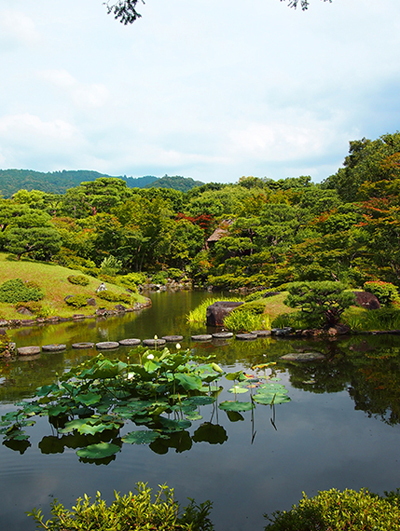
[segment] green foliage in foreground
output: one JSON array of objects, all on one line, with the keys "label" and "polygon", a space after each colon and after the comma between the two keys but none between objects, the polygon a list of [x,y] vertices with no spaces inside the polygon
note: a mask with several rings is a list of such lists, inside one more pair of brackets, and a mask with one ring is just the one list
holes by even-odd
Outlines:
[{"label": "green foliage in foreground", "polygon": [[151,499],[151,489],[142,483],[138,483],[135,495],[131,492],[127,495],[121,496],[115,491],[115,501],[108,507],[98,491],[94,503],[90,504],[90,498],[85,494],[83,499],[79,498],[76,505],[70,511],[55,499],[51,505],[52,518],[44,523],[41,511],[35,509],[27,514],[35,520],[38,529],[46,529],[50,531],[70,530],[95,531],[115,530],[122,531],[129,531],[134,529],[138,531],[152,530],[167,531],[212,531],[214,527],[209,517],[212,505],[209,500],[198,505],[191,498],[189,505],[181,511],[178,502],[174,500],[173,489],[161,485],[153,503]]},{"label": "green foliage in foreground", "polygon": [[265,527],[265,531],[341,531],[345,530],[358,531],[398,531],[400,519],[400,491],[386,493],[385,498],[363,489],[359,492],[347,489],[343,492],[332,489],[328,491],[321,491],[315,498],[309,498],[304,494],[298,505],[294,505],[290,511],[278,511],[273,513],[272,517],[264,516],[272,522]]},{"label": "green foliage in foreground", "polygon": [[250,332],[256,330],[266,329],[270,329],[270,320],[268,316],[264,314],[256,314],[245,310],[239,311],[240,306],[238,309],[233,311],[225,317],[224,322],[224,327],[228,330],[234,332]]},{"label": "green foliage in foreground", "polygon": [[5,282],[0,286],[0,302],[10,303],[12,304],[20,302],[37,301],[42,299],[44,295],[39,286],[32,282],[23,282],[21,279],[17,278],[16,279],[12,279]]}]

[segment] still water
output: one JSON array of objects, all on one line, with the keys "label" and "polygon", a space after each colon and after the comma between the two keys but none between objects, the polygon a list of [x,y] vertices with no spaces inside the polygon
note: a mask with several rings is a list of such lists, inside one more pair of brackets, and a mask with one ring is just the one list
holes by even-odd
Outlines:
[{"label": "still water", "polygon": [[[287,509],[301,498],[303,490],[310,497],[322,489],[366,488],[379,493],[400,487],[400,336],[352,336],[335,341],[259,339],[248,343],[231,340],[225,343],[193,344],[189,340],[191,333],[203,333],[205,329],[191,329],[185,322],[184,315],[208,295],[203,293],[154,293],[152,307],[139,313],[97,322],[66,323],[40,328],[15,330],[11,333],[18,346],[90,341],[94,342],[136,337],[142,339],[171,334],[183,334],[182,348],[190,347],[202,355],[215,354],[217,363],[226,371],[244,370],[250,374],[254,365],[278,360],[281,355],[297,351],[319,351],[327,357],[323,362],[302,364],[278,362],[273,372],[288,389],[291,402],[275,406],[275,412],[268,406],[257,406],[254,412],[242,412],[243,421],[231,422],[225,412],[217,409],[202,409],[203,419],[193,422],[186,445],[169,448],[165,454],[155,453],[149,446],[123,444],[122,449],[107,466],[80,462],[75,449],[65,448],[62,453],[42,453],[40,444],[44,437],[55,434],[46,418],[40,418],[34,428],[28,428],[31,446],[22,453],[0,444],[0,529],[6,531],[33,531],[34,525],[24,512],[41,507],[47,515],[50,503],[55,497],[69,508],[83,492],[93,497],[98,489],[108,501],[112,501],[114,490],[127,494],[139,480],[156,489],[158,485],[166,484],[175,489],[176,498],[184,505],[189,496],[200,502],[209,499],[213,502],[212,519],[217,531],[261,531],[265,522],[263,514],[279,509]],[[0,415],[12,410],[14,402],[32,396],[36,387],[53,382],[65,370],[96,354],[97,350],[79,351],[68,348],[64,353],[42,354],[36,359],[0,363]],[[195,442],[192,434],[207,421],[226,431],[226,441]],[[123,347],[107,356],[125,359],[130,349]],[[219,400],[233,399],[231,394],[223,392]]]}]

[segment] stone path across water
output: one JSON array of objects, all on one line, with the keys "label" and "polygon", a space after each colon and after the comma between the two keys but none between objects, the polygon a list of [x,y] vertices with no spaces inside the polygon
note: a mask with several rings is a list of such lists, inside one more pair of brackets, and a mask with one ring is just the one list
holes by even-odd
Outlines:
[{"label": "stone path across water", "polygon": [[[121,346],[127,346],[131,347],[140,345],[157,348],[163,346],[168,342],[170,343],[182,341],[184,337],[180,335],[168,335],[158,339],[153,338],[141,340],[137,338],[128,338],[117,341],[106,341],[97,343],[89,342],[78,342],[71,345],[73,349],[90,349],[95,348],[98,350],[110,350],[119,348]],[[271,330],[258,330],[250,333],[240,334],[235,335],[230,332],[218,332],[211,334],[205,334],[193,335],[189,338],[194,342],[201,342],[214,340],[229,339],[234,337],[238,340],[245,341],[271,336]],[[41,351],[46,352],[61,352],[67,349],[67,345],[63,344],[50,344],[52,345],[19,347],[15,350],[19,356],[32,356],[40,354]],[[288,329],[273,329],[272,334],[277,336],[284,335],[288,335]],[[286,333],[280,335],[281,331]]]}]

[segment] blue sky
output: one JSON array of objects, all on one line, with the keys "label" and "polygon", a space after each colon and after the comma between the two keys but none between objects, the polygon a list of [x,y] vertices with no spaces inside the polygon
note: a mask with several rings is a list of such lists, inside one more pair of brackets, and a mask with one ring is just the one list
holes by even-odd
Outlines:
[{"label": "blue sky", "polygon": [[400,129],[400,0],[333,0],[332,4],[311,0],[308,12],[290,9],[278,0],[149,0],[138,8],[144,17],[130,26],[123,26],[108,15],[101,0],[14,0],[0,3],[0,169],[19,168],[47,171],[66,169],[90,169],[114,175],[181,175],[204,181],[235,182],[245,174],[274,179],[309,174],[316,183],[335,172],[347,154],[349,140],[371,138]]}]

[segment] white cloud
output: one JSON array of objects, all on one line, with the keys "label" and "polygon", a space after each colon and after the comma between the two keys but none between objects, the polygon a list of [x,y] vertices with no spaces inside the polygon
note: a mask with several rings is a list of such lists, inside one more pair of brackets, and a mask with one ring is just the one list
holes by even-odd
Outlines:
[{"label": "white cloud", "polygon": [[60,69],[53,69],[38,72],[38,76],[45,80],[51,85],[62,90],[70,97],[74,104],[80,107],[102,107],[107,103],[109,96],[109,92],[106,86],[100,83],[94,83],[86,84],[80,82],[67,71]]},{"label": "white cloud", "polygon": [[21,11],[7,10],[0,10],[0,42],[13,45],[17,44],[30,45],[37,44],[40,40],[40,35],[36,28],[34,21],[28,16]]}]

